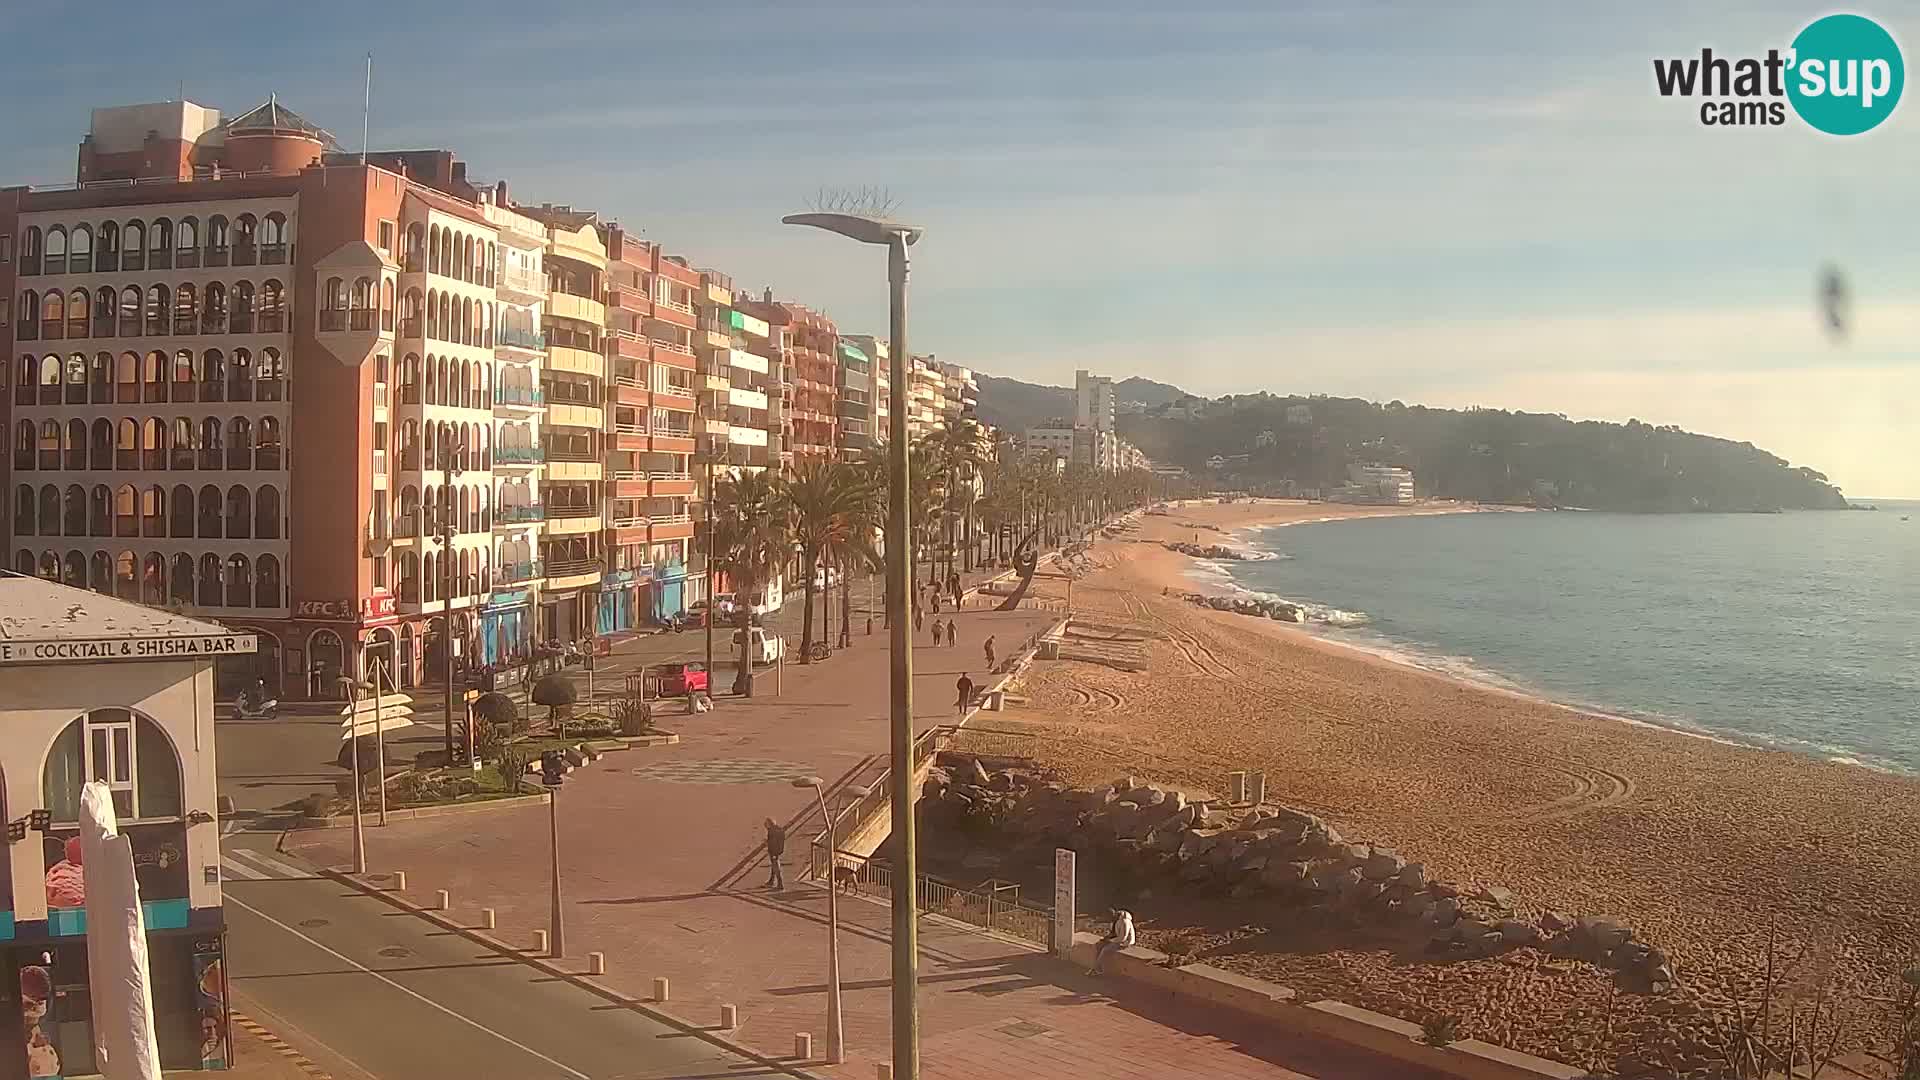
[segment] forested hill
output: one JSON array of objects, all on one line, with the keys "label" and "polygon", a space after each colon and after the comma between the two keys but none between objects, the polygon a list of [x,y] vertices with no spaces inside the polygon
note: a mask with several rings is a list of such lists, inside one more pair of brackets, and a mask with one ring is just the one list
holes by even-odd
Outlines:
[{"label": "forested hill", "polygon": [[[1023,431],[1028,427],[1041,425],[1054,418],[1071,418],[1074,413],[1074,391],[1070,388],[1027,383],[1020,380],[978,373],[980,392],[979,415],[984,422],[1011,432]],[[1188,396],[1180,388],[1138,377],[1131,377],[1115,384],[1115,398],[1121,410],[1162,405]]]},{"label": "forested hill", "polygon": [[1155,461],[1177,464],[1235,487],[1268,491],[1322,488],[1343,482],[1349,464],[1375,462],[1408,467],[1422,496],[1630,511],[1760,511],[1846,507],[1840,491],[1815,469],[1795,466],[1753,445],[1638,422],[1569,421],[1565,416],[1478,409],[1460,411],[1354,399],[1283,397],[1259,393],[1206,401],[1192,398],[1120,416],[1119,431]]}]

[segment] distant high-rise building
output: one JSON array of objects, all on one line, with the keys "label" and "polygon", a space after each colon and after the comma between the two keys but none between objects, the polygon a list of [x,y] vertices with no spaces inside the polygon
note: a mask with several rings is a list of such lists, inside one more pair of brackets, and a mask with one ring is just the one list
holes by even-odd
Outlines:
[{"label": "distant high-rise building", "polygon": [[1109,378],[1091,375],[1086,369],[1076,371],[1075,399],[1076,403],[1075,426],[1110,432],[1114,430],[1116,410],[1113,381]]}]

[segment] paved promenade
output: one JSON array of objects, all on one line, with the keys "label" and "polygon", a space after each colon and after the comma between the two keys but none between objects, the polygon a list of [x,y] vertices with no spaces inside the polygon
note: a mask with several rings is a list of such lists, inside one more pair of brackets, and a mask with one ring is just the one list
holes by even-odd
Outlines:
[{"label": "paved promenade", "polygon": [[[820,824],[811,794],[788,786],[792,776],[815,773],[836,784],[868,775],[886,755],[887,653],[879,633],[818,666],[788,666],[783,696],[724,701],[709,715],[663,717],[662,724],[683,734],[681,745],[614,753],[572,775],[558,796],[570,953],[606,952],[611,983],[644,997],[655,975],[672,979],[671,1010],[692,1020],[717,1022],[722,1002],[740,1007],[739,1040],[767,1054],[790,1054],[795,1031],[810,1031],[824,1053],[826,931],[824,894],[803,884],[767,890],[768,867],[759,849],[765,818],[790,825],[789,880]],[[1358,1077],[1407,1075],[1335,1046],[1286,1040],[1126,992],[1021,945],[931,919],[922,921],[922,1053],[926,1077],[1081,1076]],[[416,902],[444,888],[471,925],[482,905],[496,909],[500,936],[522,941],[548,921],[548,815],[543,805],[402,823],[368,832],[372,870],[405,869]],[[838,1074],[866,1078],[889,1056],[887,909],[856,897],[842,902],[842,964],[849,1062]],[[958,614],[960,644],[935,650],[924,632],[916,639],[915,722],[919,729],[953,721],[954,681],[963,670],[983,677],[982,641],[993,634],[1002,656],[1056,618],[1047,612],[970,610]],[[287,850],[318,864],[343,866],[350,860],[350,833],[336,830],[291,834]]]}]

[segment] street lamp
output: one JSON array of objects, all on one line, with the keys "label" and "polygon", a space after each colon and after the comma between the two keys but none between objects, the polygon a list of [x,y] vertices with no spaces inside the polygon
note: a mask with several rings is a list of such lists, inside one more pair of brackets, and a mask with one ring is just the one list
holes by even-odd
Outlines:
[{"label": "street lamp", "polygon": [[829,1062],[836,1065],[844,1063],[844,1035],[838,942],[837,885],[834,872],[837,867],[837,840],[834,823],[828,813],[824,798],[823,779],[817,776],[793,778],[791,786],[802,789],[811,788],[816,795],[827,834],[828,859],[827,864],[829,941],[828,970],[829,988],[827,1026],[827,1049]]},{"label": "street lamp", "polygon": [[888,484],[889,500],[885,540],[891,663],[890,694],[891,829],[898,858],[891,905],[893,1055],[895,1080],[918,1080],[917,949],[917,844],[914,836],[911,624],[906,607],[909,597],[909,471],[906,396],[909,369],[906,300],[910,264],[908,249],[923,236],[923,228],[863,215],[831,212],[811,212],[785,216],[782,223],[817,227],[863,243],[887,246],[890,320],[889,369],[894,402],[889,418]]}]

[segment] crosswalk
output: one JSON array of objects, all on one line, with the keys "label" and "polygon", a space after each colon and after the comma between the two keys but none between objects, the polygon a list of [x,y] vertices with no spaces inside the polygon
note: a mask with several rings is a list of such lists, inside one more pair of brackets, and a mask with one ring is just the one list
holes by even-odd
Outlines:
[{"label": "crosswalk", "polygon": [[310,879],[318,875],[285,858],[248,848],[234,847],[223,850],[220,866],[223,880],[265,880],[269,879],[290,880]]}]

